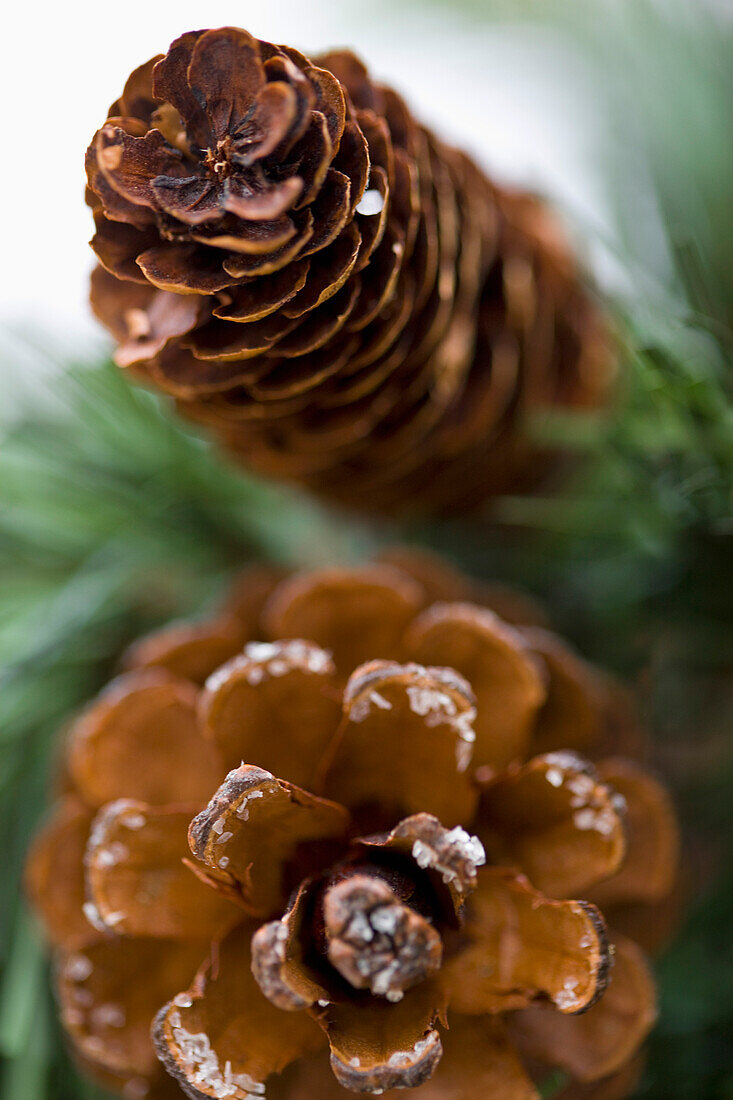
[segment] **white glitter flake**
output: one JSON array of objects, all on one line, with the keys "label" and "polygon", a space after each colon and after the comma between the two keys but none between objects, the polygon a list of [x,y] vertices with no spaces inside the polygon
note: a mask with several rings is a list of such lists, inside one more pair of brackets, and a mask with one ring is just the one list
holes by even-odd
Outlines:
[{"label": "white glitter flake", "polygon": [[544,759],[547,764],[558,768],[563,772],[570,770],[575,771],[578,769],[579,761],[578,757],[571,752],[560,751],[545,754]]},{"label": "white glitter flake", "polygon": [[113,866],[125,860],[129,856],[129,851],[125,845],[120,842],[116,841],[108,845],[101,844],[96,850],[92,847],[93,856],[95,862],[98,867],[108,867]]},{"label": "white glitter flake", "polygon": [[120,1028],[124,1027],[126,1022],[126,1015],[124,1009],[119,1005],[109,1003],[100,1005],[93,1009],[90,1015],[93,1026],[101,1028],[107,1027]]},{"label": "white glitter flake", "polygon": [[447,693],[435,688],[416,685],[412,685],[406,688],[411,710],[416,714],[425,718],[427,726],[431,728],[444,723],[452,727],[458,736],[456,747],[456,760],[458,769],[461,773],[466,770],[471,760],[475,738],[473,725],[476,715],[475,707],[471,707],[460,712],[454,699]]},{"label": "white glitter flake", "polygon": [[434,850],[422,841],[418,839],[413,842],[412,855],[420,868],[425,869],[429,867],[438,857]]},{"label": "white glitter flake", "polygon": [[274,940],[273,949],[276,956],[281,962],[286,960],[287,944],[289,933],[287,926],[281,922],[277,922],[274,927]]},{"label": "white glitter flake", "polygon": [[553,1000],[557,1007],[563,1010],[568,1010],[579,1004],[579,998],[577,992],[578,980],[568,979],[564,983],[564,988],[554,996]]},{"label": "white glitter flake", "polygon": [[457,716],[457,708],[455,702],[450,695],[434,688],[415,685],[407,686],[407,693],[410,703],[410,707],[415,714],[428,719],[427,725],[436,725],[448,718]]},{"label": "white glitter flake", "polygon": [[107,925],[102,919],[99,911],[96,905],[92,901],[88,901],[83,904],[82,909],[84,915],[89,923],[93,927],[99,931],[104,932],[108,930]]},{"label": "white glitter flake", "polygon": [[247,1074],[238,1074],[232,1071],[231,1061],[226,1061],[223,1073],[217,1056],[211,1046],[208,1036],[204,1033],[190,1033],[182,1026],[180,1012],[174,1011],[170,1016],[173,1038],[177,1046],[186,1073],[192,1085],[210,1090],[210,1094],[218,1100],[249,1100],[249,1098],[261,1098],[265,1096],[265,1085],[255,1081]]},{"label": "white glitter flake", "polygon": [[76,954],[69,957],[66,963],[65,969],[65,973],[69,980],[83,982],[92,974],[93,966],[89,958],[81,954]]},{"label": "white glitter flake", "polygon": [[404,994],[402,990],[394,990],[390,989],[391,983],[399,968],[399,960],[395,960],[387,966],[373,977],[371,984],[372,992],[376,995],[383,996],[389,1001],[393,1003],[397,1003],[403,998]]},{"label": "white glitter flake", "polygon": [[378,692],[373,690],[365,692],[357,698],[351,706],[349,712],[349,717],[352,722],[359,723],[363,721],[367,718],[376,710],[388,711],[392,710],[392,704],[382,695]]},{"label": "white glitter flake", "polygon": [[421,1040],[417,1041],[412,1049],[407,1051],[397,1051],[392,1054],[387,1063],[390,1067],[406,1067],[415,1064],[423,1053],[431,1046],[434,1040],[433,1035],[429,1035]]},{"label": "white glitter flake", "polygon": [[246,645],[244,653],[247,657],[257,662],[264,663],[277,656],[279,652],[278,647],[273,643],[265,643],[253,642]]},{"label": "white glitter flake", "polygon": [[369,921],[372,927],[376,932],[390,936],[394,936],[397,930],[400,914],[400,909],[394,905],[386,905],[375,908],[370,914]]},{"label": "white glitter flake", "polygon": [[[599,788],[594,777],[578,771],[578,759],[571,754],[559,752],[547,754],[546,759],[550,764],[546,772],[546,779],[555,787],[565,786],[571,795],[570,805],[573,810],[573,822],[576,828],[582,831],[594,830],[605,836],[611,836],[616,826],[616,815],[607,805],[601,792],[605,793],[605,788]],[[614,801],[613,805],[616,812],[623,812],[623,808]]]},{"label": "white glitter flake", "polygon": [[368,943],[372,941],[374,937],[374,931],[365,913],[361,911],[356,911],[351,918],[348,925],[347,938],[356,940],[362,943]]},{"label": "white glitter flake", "polygon": [[370,698],[373,704],[380,709],[387,710],[392,710],[392,704],[379,693],[373,690],[370,694]]},{"label": "white glitter flake", "polygon": [[459,872],[463,863],[463,874],[469,878],[474,878],[477,867],[486,863],[485,851],[479,838],[468,833],[462,827],[458,826],[443,835],[440,853],[431,845],[420,839],[413,841],[412,856],[422,869],[432,868],[440,873],[446,885],[454,884],[458,890],[463,890],[463,882]]},{"label": "white glitter flake", "polygon": [[256,789],[247,794],[237,808],[236,815],[241,821],[247,821],[249,817],[249,802],[264,797],[264,793],[262,790]]},{"label": "white glitter flake", "polygon": [[227,665],[220,672],[230,669],[224,680],[245,663],[252,663],[247,676],[250,683],[259,683],[264,676],[281,677],[294,669],[319,675],[332,673],[334,669],[332,658],[329,652],[314,645],[297,640],[292,641],[273,643],[250,643],[245,647],[243,655]]},{"label": "white glitter flake", "polygon": [[624,816],[628,811],[628,808],[626,800],[624,796],[617,792],[613,792],[612,797],[612,803],[617,813]]},{"label": "white glitter flake", "polygon": [[457,826],[446,834],[446,840],[449,841],[454,851],[474,867],[486,864],[486,857],[484,848],[478,836],[471,836],[463,827]]},{"label": "white glitter flake", "polygon": [[581,830],[594,830],[603,836],[610,836],[614,830],[616,823],[616,818],[613,812],[607,808],[598,809],[591,807],[587,807],[574,812],[573,821],[576,827]]},{"label": "white glitter flake", "polygon": [[591,808],[584,808],[575,812],[573,816],[573,820],[576,827],[580,830],[590,830],[595,828],[595,822],[596,816],[595,811]]},{"label": "white glitter flake", "polygon": [[458,735],[459,739],[456,745],[456,759],[458,772],[464,772],[468,768],[473,754],[473,747],[476,737],[473,725],[476,715],[476,708],[472,707],[456,718],[452,724]]},{"label": "white glitter flake", "polygon": [[571,803],[572,806],[577,807],[582,806],[593,800],[596,788],[596,784],[592,778],[586,775],[574,775],[566,779],[566,786],[573,796]]},{"label": "white glitter flake", "polygon": [[250,664],[250,659],[244,654],[240,654],[223,665],[208,677],[205,684],[206,690],[211,693],[216,693],[242,668],[247,668]]}]

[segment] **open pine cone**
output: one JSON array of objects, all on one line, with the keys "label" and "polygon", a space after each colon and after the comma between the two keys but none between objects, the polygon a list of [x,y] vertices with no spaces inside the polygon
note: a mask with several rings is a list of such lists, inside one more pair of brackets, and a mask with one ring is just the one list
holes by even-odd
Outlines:
[{"label": "open pine cone", "polygon": [[125,656],[126,669],[73,725],[65,750],[64,795],[35,842],[28,864],[28,888],[58,953],[57,981],[62,1017],[82,1065],[129,1098],[173,1096],[302,1100],[415,1088],[424,1100],[529,1100],[553,1066],[566,1070],[584,1096],[627,1096],[638,1065],[637,1052],[655,1018],[654,987],[642,950],[623,933],[670,893],[678,835],[665,790],[625,753],[639,752],[642,737],[624,693],[540,624],[534,603],[507,590],[476,585],[426,555],[401,551],[363,568],[283,576],[267,568],[246,573],[218,617],[200,624],[177,624],[137,643]]},{"label": "open pine cone", "polygon": [[415,120],[398,93],[373,81],[351,53],[335,52],[310,61],[294,50],[259,41],[240,29],[185,33],[162,55],[135,69],[87,152],[88,199],[97,225],[92,245],[100,263],[92,278],[92,308],[118,341],[117,363],[177,399],[182,412],[208,426],[231,453],[258,471],[304,484],[316,492],[359,508],[393,512],[463,510],[493,493],[530,486],[546,468],[523,430],[529,414],[550,406],[593,406],[607,397],[611,363],[605,326],[579,281],[571,255],[548,212],[532,196],[496,187],[465,154],[444,144]]}]

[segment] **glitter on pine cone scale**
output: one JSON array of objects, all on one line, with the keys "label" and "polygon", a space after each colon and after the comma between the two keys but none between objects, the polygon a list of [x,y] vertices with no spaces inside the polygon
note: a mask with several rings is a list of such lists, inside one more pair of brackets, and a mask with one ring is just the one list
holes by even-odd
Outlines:
[{"label": "glitter on pine cone scale", "polygon": [[497,188],[465,154],[448,146],[416,121],[398,94],[373,80],[353,54],[335,51],[311,62],[296,51],[257,40],[241,30],[228,29],[184,34],[162,55],[134,71],[87,152],[88,199],[97,225],[92,245],[100,263],[92,278],[92,308],[118,341],[116,361],[141,380],[175,396],[182,413],[206,425],[230,453],[261,473],[296,481],[329,498],[375,511],[461,510],[498,491],[520,489],[538,479],[544,464],[522,431],[526,417],[541,408],[599,405],[606,398],[611,365],[604,323],[580,283],[572,258],[547,211],[528,195]]},{"label": "glitter on pine cone scale", "polygon": [[623,929],[668,894],[676,869],[676,827],[665,792],[630,756],[640,750],[640,737],[623,692],[540,625],[534,603],[500,587],[479,586],[425,555],[399,551],[368,567],[287,576],[267,567],[245,573],[217,617],[197,624],[176,624],[138,642],[125,656],[125,670],[77,721],[67,742],[64,793],[29,854],[27,886],[57,951],[57,986],[63,1022],[82,1068],[124,1096],[299,1100],[413,1088],[424,1100],[495,1095],[514,1100],[538,1097],[532,1074],[560,1067],[580,1082],[613,1083],[615,1097],[635,1070],[637,1052],[654,1019],[654,987],[641,951]]}]

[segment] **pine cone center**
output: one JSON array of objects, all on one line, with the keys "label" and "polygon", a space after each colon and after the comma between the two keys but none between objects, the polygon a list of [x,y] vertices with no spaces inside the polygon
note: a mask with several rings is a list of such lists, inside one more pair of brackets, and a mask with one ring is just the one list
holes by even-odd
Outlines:
[{"label": "pine cone center", "polygon": [[231,159],[233,143],[230,133],[226,135],[218,141],[215,148],[209,148],[204,159],[204,165],[215,177],[218,181],[222,181],[230,176],[235,169]]}]

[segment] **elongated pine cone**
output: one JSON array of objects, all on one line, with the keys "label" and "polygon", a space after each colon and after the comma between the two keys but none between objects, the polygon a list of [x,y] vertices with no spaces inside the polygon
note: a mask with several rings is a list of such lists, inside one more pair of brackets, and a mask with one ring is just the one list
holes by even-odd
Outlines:
[{"label": "elongated pine cone", "polygon": [[540,624],[533,603],[505,589],[475,585],[437,560],[402,550],[366,567],[283,576],[267,568],[248,572],[213,621],[174,625],[135,644],[125,656],[125,670],[78,719],[67,740],[64,794],[33,845],[27,871],[28,890],[57,950],[57,986],[63,1021],[81,1064],[126,1098],[177,1096],[311,1100],[413,1088],[426,1100],[529,1100],[554,1066],[567,1072],[584,1096],[627,1096],[638,1068],[638,1051],[655,1018],[654,986],[644,955],[625,930],[646,926],[672,888],[677,858],[676,822],[664,788],[627,754],[640,751],[640,733],[624,693]]},{"label": "elongated pine cone", "polygon": [[329,498],[372,511],[460,511],[495,493],[529,487],[543,475],[547,463],[526,438],[527,417],[546,407],[596,406],[607,397],[612,365],[605,325],[578,279],[573,260],[549,213],[531,196],[496,187],[464,153],[446,145],[418,123],[396,91],[372,81],[361,62],[348,52],[333,52],[311,62],[294,50],[259,41],[240,29],[185,33],[162,55],[135,69],[87,152],[88,199],[97,225],[92,245],[100,263],[92,277],[92,308],[118,341],[117,364],[175,397],[183,413],[208,427],[232,455],[259,472],[302,484]]}]

